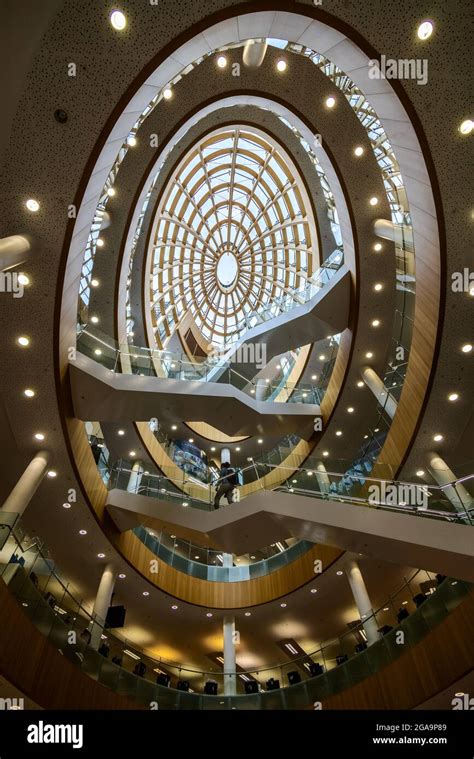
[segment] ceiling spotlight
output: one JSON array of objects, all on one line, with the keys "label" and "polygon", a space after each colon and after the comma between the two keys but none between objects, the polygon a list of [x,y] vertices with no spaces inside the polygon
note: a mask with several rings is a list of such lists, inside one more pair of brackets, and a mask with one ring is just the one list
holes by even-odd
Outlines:
[{"label": "ceiling spotlight", "polygon": [[87,530],[83,529],[81,529],[80,531],[79,529],[79,533],[82,537],[83,536],[87,534]]},{"label": "ceiling spotlight", "polygon": [[315,588],[313,588],[309,591],[314,594],[317,593],[317,589]]},{"label": "ceiling spotlight", "polygon": [[245,612],[245,616],[247,617],[251,616],[251,612]]},{"label": "ceiling spotlight", "polygon": [[226,56],[222,55],[220,55],[217,59],[217,63],[218,67],[222,69],[226,67],[227,65],[227,60]]},{"label": "ceiling spotlight", "polygon": [[178,606],[176,605],[172,605],[171,608],[173,610],[177,610],[178,608]]},{"label": "ceiling spotlight", "polygon": [[364,382],[360,380],[360,381],[357,382],[357,387],[362,388],[364,386]]},{"label": "ceiling spotlight", "polygon": [[99,237],[96,242],[97,247],[101,248],[102,247],[104,246],[104,241],[103,239]]},{"label": "ceiling spotlight", "polygon": [[287,604],[286,603],[282,603],[280,604],[281,608],[286,608],[287,606]]},{"label": "ceiling spotlight", "polygon": [[194,440],[193,438],[189,438],[188,441],[188,442],[192,444],[193,442],[194,444]]},{"label": "ceiling spotlight", "polygon": [[335,98],[331,96],[327,98],[325,102],[327,108],[333,108],[336,102]]},{"label": "ceiling spotlight", "polygon": [[99,322],[99,318],[97,316],[93,316],[91,317],[91,321],[93,324],[97,324]]},{"label": "ceiling spotlight", "polygon": [[378,242],[374,244],[374,251],[379,252],[382,248],[382,244]]},{"label": "ceiling spotlight", "polygon": [[47,476],[51,478],[55,478],[57,476],[57,472],[53,470],[49,470],[47,473]]},{"label": "ceiling spotlight", "polygon": [[98,553],[97,556],[100,560],[101,559],[105,558],[105,554],[103,553]]},{"label": "ceiling spotlight", "polygon": [[143,591],[142,595],[146,597],[149,596],[149,592],[147,591]]},{"label": "ceiling spotlight", "polygon": [[356,157],[358,157],[362,156],[364,152],[364,148],[362,146],[358,146],[354,149],[354,153]]},{"label": "ceiling spotlight", "polygon": [[163,96],[165,100],[169,100],[172,98],[173,94],[171,87],[169,85],[163,89]]},{"label": "ceiling spotlight", "polygon": [[121,579],[125,579],[126,578],[126,574],[122,573],[121,573],[117,576]]},{"label": "ceiling spotlight", "polygon": [[113,187],[109,187],[107,190],[107,194],[110,198],[111,197],[115,196],[116,192],[116,191]]},{"label": "ceiling spotlight", "polygon": [[71,508],[71,503],[67,502],[64,502],[62,505],[63,508],[67,509]]},{"label": "ceiling spotlight", "polygon": [[287,69],[287,61],[284,59],[279,59],[276,65],[278,71],[281,72],[285,72]]},{"label": "ceiling spotlight", "polygon": [[185,500],[182,504],[183,507],[186,507],[190,504],[186,501]]},{"label": "ceiling spotlight", "polygon": [[352,413],[354,412],[354,408],[352,407],[348,407],[347,410],[348,413]]},{"label": "ceiling spotlight", "polygon": [[378,198],[374,196],[371,198],[370,198],[369,202],[371,206],[376,206],[378,203]]},{"label": "ceiling spotlight", "polygon": [[99,285],[99,281],[95,278],[91,280],[91,286],[94,287],[98,287]]},{"label": "ceiling spotlight", "polygon": [[24,336],[20,336],[17,340],[17,342],[20,346],[25,347],[26,347],[29,345],[30,341],[28,337]]},{"label": "ceiling spotlight", "polygon": [[42,433],[36,433],[34,436],[36,440],[41,441],[42,441],[45,439],[45,435]]},{"label": "ceiling spotlight", "polygon": [[342,570],[338,570],[336,573],[337,576],[341,576],[343,575],[343,571]]},{"label": "ceiling spotlight", "polygon": [[99,356],[102,355],[102,351],[99,349],[95,349],[94,353]]},{"label": "ceiling spotlight", "polygon": [[448,400],[452,402],[457,401],[459,397],[458,393],[452,393],[448,395]]},{"label": "ceiling spotlight", "polygon": [[324,361],[326,358],[327,357],[323,354],[322,353],[319,357],[319,360]]},{"label": "ceiling spotlight", "polygon": [[22,273],[20,273],[18,277],[18,281],[22,286],[26,286],[29,285],[30,281],[28,276],[26,274]]},{"label": "ceiling spotlight", "polygon": [[177,425],[173,424],[171,427],[172,430],[175,431],[177,430]]},{"label": "ceiling spotlight", "polygon": [[335,436],[342,436],[342,434],[343,434],[341,430],[337,430],[335,434],[337,435]]},{"label": "ceiling spotlight", "polygon": [[236,452],[240,452],[241,448],[239,446],[235,448]]},{"label": "ceiling spotlight", "polygon": [[129,454],[131,457],[135,457],[136,456],[136,452],[134,451],[130,451]]},{"label": "ceiling spotlight", "polygon": [[117,434],[120,436],[123,436],[125,433],[126,432],[122,429],[120,429]]},{"label": "ceiling spotlight", "polygon": [[25,204],[27,208],[29,211],[34,213],[38,211],[39,211],[40,206],[39,202],[34,199],[28,199]]},{"label": "ceiling spotlight", "polygon": [[424,470],[417,470],[416,475],[419,477],[423,477],[425,474]]},{"label": "ceiling spotlight", "polygon": [[471,352],[473,347],[472,344],[466,343],[468,344],[463,345],[462,348],[462,352],[465,353],[469,353]]},{"label": "ceiling spotlight", "polygon": [[324,456],[322,457],[328,457],[329,455],[329,451],[323,451],[322,455]]},{"label": "ceiling spotlight", "polygon": [[459,128],[459,131],[464,135],[469,135],[473,129],[474,125],[474,122],[470,119],[465,119],[461,124]]},{"label": "ceiling spotlight", "polygon": [[318,375],[315,374],[311,375],[311,379],[312,381],[316,381],[317,380],[317,376]]},{"label": "ceiling spotlight", "polygon": [[374,319],[371,323],[372,326],[374,327],[378,327],[380,324],[380,320],[376,319]]},{"label": "ceiling spotlight", "polygon": [[24,395],[29,398],[31,398],[35,396],[35,391],[31,389],[28,388],[24,390]]},{"label": "ceiling spotlight", "polygon": [[381,291],[383,289],[383,285],[380,283],[376,283],[374,286],[374,290],[377,292]]},{"label": "ceiling spotlight", "polygon": [[215,452],[216,450],[216,448],[215,447],[211,447],[211,452]]},{"label": "ceiling spotlight", "polygon": [[206,616],[209,618],[210,618],[214,615],[210,612],[209,612],[205,614],[207,615]]},{"label": "ceiling spotlight", "polygon": [[110,15],[110,21],[114,29],[121,31],[126,28],[126,17],[122,12],[118,10],[114,10]]},{"label": "ceiling spotlight", "polygon": [[137,140],[135,136],[134,135],[130,135],[127,140],[127,144],[131,147],[135,147],[137,144]]},{"label": "ceiling spotlight", "polygon": [[443,439],[443,435],[442,435],[438,433],[433,436],[433,440],[436,442],[441,442]]},{"label": "ceiling spotlight", "polygon": [[425,20],[418,26],[417,33],[418,38],[423,41],[427,40],[431,35],[433,31],[434,27],[433,23],[429,20]]},{"label": "ceiling spotlight", "polygon": [[257,440],[258,444],[262,444],[263,443],[263,439],[260,438]]}]

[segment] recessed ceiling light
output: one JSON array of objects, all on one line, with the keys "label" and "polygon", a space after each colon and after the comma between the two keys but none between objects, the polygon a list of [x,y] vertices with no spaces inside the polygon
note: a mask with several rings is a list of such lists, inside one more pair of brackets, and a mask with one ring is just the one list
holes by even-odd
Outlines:
[{"label": "recessed ceiling light", "polygon": [[378,198],[375,196],[374,196],[370,198],[369,202],[371,206],[376,206],[378,203]]},{"label": "recessed ceiling light", "polygon": [[343,575],[343,571],[339,570],[335,573],[339,576]]},{"label": "recessed ceiling light", "polygon": [[147,591],[143,591],[142,595],[146,597],[149,596],[149,592]]},{"label": "recessed ceiling light", "polygon": [[294,478],[292,481],[293,484],[296,484],[297,482],[296,478],[295,480]]},{"label": "recessed ceiling light", "polygon": [[375,432],[379,432],[379,428],[375,428],[374,431]]},{"label": "recessed ceiling light", "polygon": [[170,86],[168,86],[164,88],[163,92],[163,96],[165,100],[169,100],[172,98],[173,94],[172,90]]},{"label": "recessed ceiling light", "polygon": [[315,588],[313,588],[309,591],[314,594],[317,593],[317,589]]},{"label": "recessed ceiling light", "polygon": [[423,41],[427,40],[431,35],[433,31],[434,27],[433,23],[429,20],[425,20],[418,26],[417,33],[418,38]]},{"label": "recessed ceiling light", "polygon": [[352,413],[354,412],[354,408],[352,407],[348,407],[347,410],[348,413]]},{"label": "recessed ceiling light", "polygon": [[389,611],[389,607],[384,607],[383,610],[385,612]]},{"label": "recessed ceiling light", "polygon": [[47,473],[47,476],[51,478],[55,478],[57,476],[57,472],[53,470],[49,470]]},{"label": "recessed ceiling light", "polygon": [[211,452],[215,452],[216,448],[215,447],[211,447]]},{"label": "recessed ceiling light", "polygon": [[126,578],[126,574],[122,573],[121,573],[117,576],[121,579],[125,579]]},{"label": "recessed ceiling light", "polygon": [[309,476],[312,476],[313,474],[313,472],[311,471],[307,471],[307,475]]},{"label": "recessed ceiling light", "polygon": [[29,388],[28,388],[24,390],[24,395],[29,398],[31,398],[35,396],[35,391]]},{"label": "recessed ceiling light", "polygon": [[81,529],[80,531],[79,529],[79,534],[83,536],[87,534],[87,531],[85,529]]},{"label": "recessed ceiling light", "polygon": [[34,199],[28,199],[25,204],[27,208],[29,211],[34,213],[38,211],[39,211],[40,206],[39,202]]},{"label": "recessed ceiling light", "polygon": [[28,337],[24,336],[20,336],[17,340],[17,342],[20,346],[25,347],[26,347],[29,345],[30,341]]},{"label": "recessed ceiling light", "polygon": [[247,617],[251,616],[251,612],[245,612],[245,616]]},{"label": "recessed ceiling light", "polygon": [[67,502],[64,502],[62,505],[63,508],[67,509],[71,508],[71,503]]},{"label": "recessed ceiling light", "polygon": [[474,122],[470,119],[465,119],[461,124],[459,128],[460,132],[464,135],[469,135],[473,129],[474,125]]},{"label": "recessed ceiling light", "polygon": [[329,455],[329,451],[323,451],[322,455],[324,456],[322,457],[328,457]]},{"label": "recessed ceiling light", "polygon": [[255,389],[251,389],[251,394],[255,394]]},{"label": "recessed ceiling light", "polygon": [[177,429],[177,424],[176,426],[175,424],[171,426],[171,429],[174,431],[178,430]]},{"label": "recessed ceiling light", "polygon": [[96,246],[100,248],[104,246],[104,244],[105,244],[103,239],[99,237],[98,239],[97,237]]},{"label": "recessed ceiling light", "polygon": [[194,439],[193,438],[189,438],[188,441],[189,443],[193,443],[194,441]]},{"label": "recessed ceiling light", "polygon": [[364,439],[368,439],[368,435],[366,435],[368,434],[364,435]]},{"label": "recessed ceiling light", "polygon": [[234,449],[238,452],[240,452],[241,448],[239,446]]},{"label": "recessed ceiling light", "polygon": [[373,356],[373,352],[370,352],[370,351],[366,353],[365,356],[367,359],[371,359]]},{"label": "recessed ceiling light", "polygon": [[403,606],[408,604],[408,601],[406,600],[404,600],[401,605]]},{"label": "recessed ceiling light", "polygon": [[177,610],[178,608],[178,606],[176,605],[172,605],[171,608],[173,610]]},{"label": "recessed ceiling light", "polygon": [[119,429],[117,434],[120,436],[121,436],[125,435],[125,431],[123,429]]},{"label": "recessed ceiling light", "polygon": [[101,559],[105,558],[105,554],[103,553],[98,553],[97,556],[100,560]]},{"label": "recessed ceiling light", "polygon": [[260,438],[257,440],[258,444],[262,444],[263,443],[263,439]]},{"label": "recessed ceiling light", "polygon": [[285,72],[287,69],[287,61],[284,59],[279,59],[276,65],[278,71],[281,72]]},{"label": "recessed ceiling light", "polygon": [[458,393],[450,393],[448,396],[448,400],[452,402],[456,401],[459,397]]},{"label": "recessed ceiling light", "polygon": [[222,69],[226,67],[227,65],[227,60],[226,56],[222,55],[220,55],[217,59],[217,63],[218,67]]},{"label": "recessed ceiling light", "polygon": [[331,96],[327,98],[325,102],[327,108],[333,108],[335,105],[336,101],[334,97]]},{"label": "recessed ceiling light", "polygon": [[118,10],[114,10],[110,15],[110,21],[114,29],[121,31],[126,27],[126,17],[122,12]]},{"label": "recessed ceiling light", "polygon": [[131,147],[135,147],[137,144],[137,140],[135,136],[134,135],[130,135],[127,140],[127,144]]},{"label": "recessed ceiling light", "polygon": [[107,194],[109,197],[113,197],[116,195],[116,191],[115,188],[111,187],[110,186],[107,190]]},{"label": "recessed ceiling light", "polygon": [[374,290],[378,292],[382,290],[383,289],[383,285],[380,283],[376,283],[374,286]]},{"label": "recessed ceiling light", "polygon": [[315,374],[313,375],[311,375],[311,379],[312,381],[316,381],[317,379],[317,375]]},{"label": "recessed ceiling light", "polygon": [[374,251],[378,252],[382,250],[382,244],[378,242],[379,243],[375,243],[373,247],[374,247]]},{"label": "recessed ceiling light", "polygon": [[28,286],[30,282],[29,278],[26,274],[22,273],[20,273],[18,277],[18,282],[23,286]]},{"label": "recessed ceiling light", "polygon": [[131,457],[135,457],[136,456],[136,452],[134,451],[130,451],[129,454]]},{"label": "recessed ceiling light", "polygon": [[327,357],[323,354],[322,353],[319,357],[319,360],[324,361],[326,358]]},{"label": "recessed ceiling light", "polygon": [[91,286],[94,287],[98,287],[99,285],[99,280],[98,280],[94,278],[91,281]]},{"label": "recessed ceiling light", "polygon": [[471,352],[473,347],[472,344],[467,343],[462,346],[462,352],[465,353],[469,353]]},{"label": "recessed ceiling light", "polygon": [[97,316],[93,316],[91,317],[91,321],[93,324],[97,324],[99,322],[99,318]]},{"label": "recessed ceiling light", "polygon": [[358,146],[354,149],[354,153],[356,157],[358,157],[362,156],[364,152],[364,148],[362,146]]},{"label": "recessed ceiling light", "polygon": [[183,507],[186,507],[190,504],[186,501],[185,500],[182,504]]},{"label": "recessed ceiling light", "polygon": [[281,365],[279,364],[277,364],[276,367],[277,370],[280,370],[281,369]]},{"label": "recessed ceiling light", "polygon": [[281,608],[286,608],[287,606],[287,604],[286,603],[282,603],[280,604]]},{"label": "recessed ceiling light", "polygon": [[199,555],[195,555],[194,558],[196,560],[198,560],[200,558]]},{"label": "recessed ceiling light", "polygon": [[362,388],[364,386],[364,382],[360,380],[360,381],[357,382],[357,387]]},{"label": "recessed ceiling light", "polygon": [[209,618],[210,618],[214,615],[210,612],[209,612],[205,614],[207,615],[206,616]]},{"label": "recessed ceiling light", "polygon": [[335,434],[337,435],[335,436],[342,436],[343,433],[341,432],[343,431],[337,430]]},{"label": "recessed ceiling light", "polygon": [[99,356],[103,354],[102,353],[101,349],[98,349],[98,348],[94,350],[94,354]]},{"label": "recessed ceiling light", "polygon": [[45,439],[45,435],[42,433],[36,433],[34,436],[36,440],[41,441],[42,441]]},{"label": "recessed ceiling light", "polygon": [[442,435],[438,433],[433,436],[433,440],[436,442],[439,442],[443,440],[443,435]]},{"label": "recessed ceiling light", "polygon": [[424,470],[417,470],[416,475],[419,477],[423,477],[425,473]]}]

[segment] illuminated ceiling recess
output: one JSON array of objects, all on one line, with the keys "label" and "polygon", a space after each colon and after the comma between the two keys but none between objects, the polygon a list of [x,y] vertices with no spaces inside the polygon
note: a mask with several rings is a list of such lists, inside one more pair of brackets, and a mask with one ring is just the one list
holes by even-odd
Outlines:
[{"label": "illuminated ceiling recess", "polygon": [[298,170],[285,150],[268,135],[260,130],[236,125],[215,132],[202,138],[183,158],[163,191],[154,219],[150,244],[151,315],[156,344],[161,348],[185,314],[190,313],[208,345],[224,345],[246,327],[246,317],[256,311],[262,311],[283,295],[303,290],[308,279],[319,264],[316,228],[310,201]]}]

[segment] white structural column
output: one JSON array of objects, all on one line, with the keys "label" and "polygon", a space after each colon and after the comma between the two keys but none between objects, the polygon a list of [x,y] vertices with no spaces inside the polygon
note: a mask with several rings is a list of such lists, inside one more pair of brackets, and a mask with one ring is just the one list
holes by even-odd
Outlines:
[{"label": "white structural column", "polygon": [[355,560],[348,560],[345,565],[345,570],[352,592],[367,638],[367,646],[375,643],[380,637],[376,620],[372,615],[373,611],[371,603],[359,565]]},{"label": "white structural column", "polygon": [[401,247],[406,251],[413,252],[413,234],[411,229],[403,225],[394,223],[385,219],[377,219],[374,223],[374,232],[379,237],[393,242]]},{"label": "white structural column", "polygon": [[1,508],[3,512],[16,513],[21,516],[24,512],[43,479],[47,471],[49,459],[49,453],[46,451],[39,451],[29,464],[5,501]]},{"label": "white structural column", "polygon": [[325,493],[330,493],[330,479],[327,473],[326,467],[322,461],[317,461],[315,471],[319,487],[320,492]]},{"label": "white structural column", "polygon": [[457,511],[464,511],[473,505],[473,498],[461,482],[455,486],[450,485],[458,479],[442,458],[437,453],[430,453],[428,456],[428,469],[439,486],[444,487],[443,492],[448,499]]},{"label": "white structural column", "polygon": [[127,487],[127,492],[138,493],[143,473],[143,466],[141,461],[134,462]]},{"label": "white structural column", "polygon": [[111,603],[111,600],[114,589],[116,577],[116,571],[112,563],[108,563],[105,567],[99,584],[93,610],[95,620],[92,627],[91,634],[91,646],[97,650],[100,645],[101,638],[108,609]]},{"label": "white structural column", "polygon": [[21,235],[14,235],[0,239],[0,272],[22,264],[27,259],[30,248],[30,244],[28,239]]},{"label": "white structural column", "polygon": [[221,451],[220,458],[221,466],[224,462],[230,464],[231,460],[230,448],[222,448]]},{"label": "white structural column", "polygon": [[224,668],[224,695],[236,695],[236,665],[235,642],[235,619],[233,615],[225,615],[223,621],[223,646]]},{"label": "white structural column", "polygon": [[362,378],[379,402],[385,409],[390,418],[393,419],[397,409],[397,401],[389,392],[386,388],[383,382],[376,372],[370,367],[363,367],[362,372]]},{"label": "white structural column", "polygon": [[265,401],[266,388],[267,384],[264,378],[260,378],[256,380],[255,395],[255,399],[258,401]]}]

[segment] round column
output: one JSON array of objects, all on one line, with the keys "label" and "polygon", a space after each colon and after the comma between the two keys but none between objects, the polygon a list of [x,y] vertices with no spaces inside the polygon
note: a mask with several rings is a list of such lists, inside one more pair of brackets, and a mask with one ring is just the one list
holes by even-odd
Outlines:
[{"label": "round column", "polygon": [[373,615],[373,611],[369,596],[359,566],[355,560],[347,560],[345,567],[346,573],[352,592],[367,638],[367,645],[371,645],[380,639],[380,635],[378,631],[376,619]]},{"label": "round column", "polygon": [[455,511],[464,511],[473,505],[473,498],[462,483],[450,485],[458,479],[442,458],[437,453],[430,453],[428,456],[429,466],[429,470],[435,480],[439,486],[444,487],[443,492],[454,507]]},{"label": "round column", "polygon": [[108,609],[111,603],[111,600],[114,589],[116,577],[116,571],[112,563],[108,563],[104,568],[99,585],[94,605],[93,612],[95,617],[91,632],[91,641],[90,645],[97,650],[99,648]]},{"label": "round column", "polygon": [[223,621],[223,646],[224,668],[224,695],[236,695],[236,671],[235,638],[235,619],[233,615],[225,615]]},{"label": "round column", "polygon": [[315,472],[319,487],[321,492],[326,494],[330,492],[330,479],[327,473],[326,467],[322,461],[318,461],[316,465]]},{"label": "round column", "polygon": [[2,511],[7,512],[15,513],[21,516],[41,483],[48,469],[49,455],[48,451],[39,451],[35,456],[27,467],[2,506]]},{"label": "round column", "polygon": [[133,465],[128,484],[127,485],[127,492],[138,493],[144,469],[141,461],[136,461]]},{"label": "round column", "polygon": [[376,372],[370,367],[364,367],[362,370],[362,378],[379,402],[385,409],[390,418],[393,419],[397,409],[397,402],[385,387],[383,382]]}]

